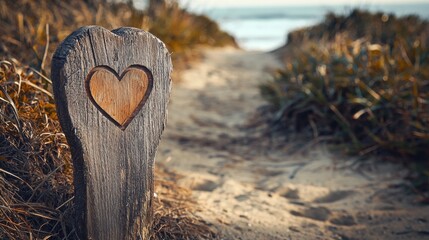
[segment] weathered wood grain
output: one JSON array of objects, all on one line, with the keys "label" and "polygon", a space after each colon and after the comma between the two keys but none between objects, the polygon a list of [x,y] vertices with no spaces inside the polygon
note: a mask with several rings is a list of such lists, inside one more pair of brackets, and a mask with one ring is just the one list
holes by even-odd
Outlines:
[{"label": "weathered wood grain", "polygon": [[[81,239],[107,240],[134,239],[147,239],[152,211],[153,181],[153,162],[161,134],[164,128],[170,91],[170,75],[172,68],[170,56],[164,44],[151,34],[135,28],[121,28],[111,32],[101,27],[92,26],[81,28],[64,40],[53,56],[52,77],[57,110],[61,125],[71,148],[74,166],[75,198],[77,230]],[[112,91],[112,102],[106,103],[100,99],[106,96],[106,91]],[[105,71],[110,71],[114,77],[108,75]],[[134,78],[143,78],[140,82]],[[143,74],[140,69],[146,69]],[[108,90],[109,84],[113,88]]]},{"label": "weathered wood grain", "polygon": [[119,76],[114,70],[109,67],[105,66],[96,67],[91,70],[86,79],[86,89],[88,96],[92,101],[105,116],[111,120],[122,129],[126,128],[146,101],[151,91],[153,83],[152,76],[150,72],[142,66],[134,65],[129,67]]}]

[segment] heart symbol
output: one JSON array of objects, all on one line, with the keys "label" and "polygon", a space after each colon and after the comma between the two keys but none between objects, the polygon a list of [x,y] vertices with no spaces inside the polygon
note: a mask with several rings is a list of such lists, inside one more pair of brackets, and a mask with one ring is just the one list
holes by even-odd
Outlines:
[{"label": "heart symbol", "polygon": [[152,89],[153,84],[153,80],[151,72],[146,67],[138,65],[132,65],[123,71],[123,73],[119,76],[117,72],[108,66],[98,66],[92,69],[87,76],[85,85],[88,96],[92,102],[102,114],[124,131],[145,103]]}]

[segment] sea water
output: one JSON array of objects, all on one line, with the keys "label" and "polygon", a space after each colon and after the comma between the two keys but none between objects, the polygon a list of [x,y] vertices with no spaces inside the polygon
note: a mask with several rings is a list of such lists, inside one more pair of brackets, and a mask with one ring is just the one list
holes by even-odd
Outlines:
[{"label": "sea water", "polygon": [[242,7],[216,8],[201,10],[199,11],[206,14],[219,23],[220,27],[235,37],[241,48],[248,50],[257,50],[268,51],[273,50],[285,44],[287,39],[287,34],[291,31],[312,25],[322,21],[325,15],[330,12],[338,14],[348,14],[356,7],[374,12],[380,11],[388,13],[393,13],[399,16],[414,14],[429,20],[429,3],[422,3],[420,4],[398,4],[384,5],[380,4],[351,6],[287,6],[265,7]]}]

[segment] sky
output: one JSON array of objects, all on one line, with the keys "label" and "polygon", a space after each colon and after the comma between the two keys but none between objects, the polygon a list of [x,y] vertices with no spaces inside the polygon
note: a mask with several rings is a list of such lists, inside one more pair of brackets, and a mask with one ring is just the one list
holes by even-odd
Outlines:
[{"label": "sky", "polygon": [[279,0],[178,0],[184,5],[193,8],[219,7],[223,7],[244,6],[242,5],[251,6],[265,6],[269,5],[273,6],[286,5],[284,6],[291,5],[342,5],[340,4],[349,5],[362,5],[383,4],[387,3],[392,4],[401,4],[413,2],[414,3],[429,3],[429,0],[330,0],[326,1],[314,0],[301,0],[297,1]]}]

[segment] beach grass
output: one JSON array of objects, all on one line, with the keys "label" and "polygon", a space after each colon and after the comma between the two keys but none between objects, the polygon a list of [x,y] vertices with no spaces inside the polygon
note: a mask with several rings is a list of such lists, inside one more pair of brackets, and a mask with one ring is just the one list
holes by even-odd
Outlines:
[{"label": "beach grass", "polygon": [[110,29],[115,29],[123,26],[134,27],[149,31],[163,41],[171,53],[175,68],[179,70],[185,68],[189,62],[198,54],[194,50],[202,46],[212,46],[216,47],[227,46],[237,46],[233,37],[222,31],[215,22],[203,15],[193,14],[182,8],[174,1],[168,1],[168,4],[162,5],[153,14],[134,8],[132,4],[100,0],[88,1],[81,0],[75,1],[61,1],[57,0],[45,1],[38,1],[18,0],[9,2],[0,5],[0,17],[2,24],[0,31],[0,57],[5,58],[15,58],[24,64],[32,66],[49,76],[51,56],[60,42],[73,31],[83,26],[90,25],[98,25]]},{"label": "beach grass", "polygon": [[399,161],[409,166],[412,171],[414,185],[423,190],[428,190],[429,182],[429,23],[414,16],[399,18],[381,13],[373,14],[363,11],[355,10],[348,16],[336,16],[330,13],[321,24],[289,34],[290,43],[282,50],[288,53],[285,62],[285,67],[276,73],[273,80],[261,85],[261,93],[271,105],[269,119],[273,130],[289,137],[298,131],[308,138],[318,138],[322,137],[346,147],[348,153],[359,156],[364,159],[374,155],[383,160]]}]

